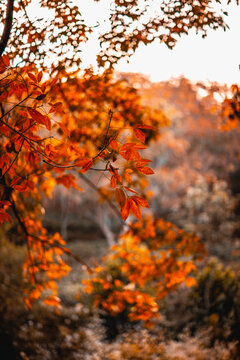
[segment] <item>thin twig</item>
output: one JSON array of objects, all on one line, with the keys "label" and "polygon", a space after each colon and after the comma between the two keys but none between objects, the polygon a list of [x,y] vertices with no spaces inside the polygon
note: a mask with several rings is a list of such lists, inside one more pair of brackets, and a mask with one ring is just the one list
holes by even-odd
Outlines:
[{"label": "thin twig", "polygon": [[96,155],[92,158],[93,160],[100,156],[102,152],[106,149],[109,144],[109,141],[107,141],[108,134],[110,127],[113,115],[113,113],[110,109],[109,112],[109,120],[106,133],[104,138],[101,150],[99,151],[97,155]]},{"label": "thin twig", "polygon": [[29,94],[22,100],[18,103],[16,104],[9,110],[1,116],[0,120],[1,122],[3,118],[10,113],[17,107],[29,98],[30,98],[30,97],[32,94],[33,93]]},{"label": "thin twig", "polygon": [[1,178],[7,174],[13,165],[15,161],[16,161],[18,156],[21,151],[24,141],[24,138],[23,140],[19,150],[16,155],[12,162],[9,166],[7,170],[2,174]]},{"label": "thin twig", "polygon": [[[11,130],[16,133],[24,139],[38,156],[39,156],[43,163],[45,163],[53,167],[64,168],[72,168],[76,166],[74,165],[60,165],[54,162],[51,163],[43,158],[44,157],[48,158],[47,157],[45,154],[43,154],[33,146],[32,142],[30,142],[34,140],[28,140],[31,138],[29,138],[19,131],[14,128],[4,121],[1,119],[8,114],[7,113],[5,113],[0,119],[1,122]],[[12,108],[12,109],[16,107],[17,105],[16,106]],[[11,110],[7,112],[9,113]]]}]

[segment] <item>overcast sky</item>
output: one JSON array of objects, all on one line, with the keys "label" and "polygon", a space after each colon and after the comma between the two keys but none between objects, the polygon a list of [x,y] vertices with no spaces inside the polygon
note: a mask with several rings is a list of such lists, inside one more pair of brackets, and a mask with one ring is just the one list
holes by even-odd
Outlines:
[{"label": "overcast sky", "polygon": [[168,80],[171,76],[176,77],[182,75],[193,80],[207,80],[230,84],[236,82],[240,83],[240,73],[239,69],[240,59],[240,6],[232,6],[229,12],[228,22],[230,29],[225,32],[221,29],[216,31],[209,31],[208,36],[204,39],[192,32],[190,36],[185,36],[179,40],[174,49],[170,50],[163,44],[156,43],[149,46],[142,46],[137,52],[135,56],[131,59],[129,65],[123,62],[118,66],[119,70],[126,71],[142,72],[150,75],[152,81]]},{"label": "overcast sky", "polygon": [[[115,70],[127,72],[137,72],[149,75],[152,81],[168,80],[172,77],[178,77],[183,75],[193,81],[216,81],[220,83],[230,85],[234,83],[240,83],[240,72],[239,68],[240,60],[240,6],[232,4],[223,8],[227,10],[229,15],[226,19],[230,29],[225,32],[221,29],[214,31],[209,29],[207,37],[203,39],[193,31],[188,35],[180,38],[173,50],[168,49],[165,44],[160,44],[159,41],[149,45],[141,45],[136,52],[130,59],[129,63],[125,60],[121,60]],[[91,0],[86,1],[73,0],[79,7],[83,17],[89,25],[96,25],[97,21],[105,19],[107,23],[109,16],[109,8],[110,0],[102,0],[98,2]],[[99,51],[97,34],[93,34],[89,42],[82,47],[82,62],[81,67],[84,68],[90,65],[96,65],[96,55]],[[30,13],[40,16],[42,9],[39,9],[39,0],[32,0]],[[100,28],[106,25],[103,22]]]},{"label": "overcast sky", "polygon": [[[133,72],[140,72],[149,75],[152,81],[168,80],[172,77],[178,77],[182,75],[194,81],[200,80],[207,81],[207,80],[230,84],[235,83],[240,83],[240,73],[239,69],[240,59],[240,6],[232,5],[227,7],[229,15],[226,21],[231,28],[225,32],[221,29],[214,31],[208,31],[208,36],[204,39],[197,35],[192,31],[190,35],[181,37],[173,50],[168,49],[165,45],[157,42],[147,46],[141,45],[129,62],[121,61],[116,68],[118,71]],[[87,65],[94,62],[96,47],[96,41],[94,37],[85,50],[83,65]],[[107,8],[104,7],[101,1],[97,10],[86,7],[81,9],[82,13],[94,22],[94,14],[101,12],[106,14]]]}]

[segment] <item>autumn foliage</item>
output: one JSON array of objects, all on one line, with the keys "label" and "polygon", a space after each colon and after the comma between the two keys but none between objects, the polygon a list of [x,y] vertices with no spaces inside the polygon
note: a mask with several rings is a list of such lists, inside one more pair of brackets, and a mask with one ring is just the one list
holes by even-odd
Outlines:
[{"label": "autumn foliage", "polygon": [[90,279],[82,281],[86,287],[86,292],[91,293],[94,299],[94,305],[113,316],[123,313],[132,321],[143,320],[146,326],[152,326],[151,320],[160,316],[159,311],[159,300],[163,299],[168,293],[176,289],[180,284],[185,283],[186,286],[190,287],[196,284],[195,278],[190,275],[196,268],[194,261],[199,260],[204,256],[205,252],[203,245],[195,234],[188,234],[178,228],[172,224],[161,219],[153,220],[152,217],[144,217],[144,219],[136,223],[130,223],[130,229],[126,233],[122,235],[118,244],[112,247],[111,251],[105,258],[102,266],[96,268]]},{"label": "autumn foliage", "polygon": [[[56,279],[67,274],[70,269],[60,257],[67,252],[64,241],[58,233],[49,237],[41,224],[40,192],[49,197],[55,184],[63,184],[67,189],[71,186],[81,191],[77,183],[78,177],[84,177],[89,170],[104,172],[109,181],[111,190],[107,196],[110,200],[115,195],[121,216],[125,221],[131,212],[136,218],[141,219],[141,207],[149,207],[147,200],[135,190],[131,188],[131,175],[136,179],[140,176],[154,174],[153,170],[147,165],[151,160],[142,158],[140,152],[146,148],[144,132],[154,130],[153,125],[162,126],[168,122],[161,112],[152,115],[150,109],[142,106],[136,92],[119,81],[113,82],[110,72],[101,78],[87,72],[81,80],[77,78],[70,79],[68,84],[56,78],[43,81],[43,73],[37,71],[31,66],[19,70],[10,67],[8,56],[2,56],[1,61],[1,102],[2,106],[1,127],[2,138],[1,147],[1,222],[11,221],[12,214],[16,218],[23,233],[27,240],[28,255],[24,268],[33,285],[33,290],[29,295],[28,306],[33,298],[38,298],[44,288],[50,288],[53,293],[45,302],[49,304],[58,304]],[[105,95],[100,97],[91,109],[91,96],[93,105],[96,87],[100,91]],[[106,103],[116,109],[116,114],[106,108]],[[79,117],[79,107],[84,109]],[[41,277],[40,284],[37,277]]]},{"label": "autumn foliage", "polygon": [[[99,66],[106,69],[99,75],[91,69],[80,71],[79,66],[81,62],[80,53],[82,43],[86,41],[95,28],[85,24],[78,8],[68,1],[41,1],[41,6],[54,16],[42,20],[37,18],[33,21],[27,14],[31,1],[26,0],[16,2],[14,9],[15,16],[12,29],[15,36],[10,37],[6,54],[0,56],[0,224],[14,221],[27,246],[27,256],[23,268],[24,275],[31,284],[31,289],[26,291],[25,303],[30,309],[33,301],[43,295],[45,304],[60,307],[57,280],[69,273],[70,268],[65,261],[64,255],[72,256],[81,262],[67,247],[65,241],[58,233],[49,234],[42,224],[42,196],[51,197],[55,184],[61,184],[68,188],[72,187],[80,191],[79,179],[91,185],[96,191],[101,200],[111,204],[123,222],[135,218],[137,222],[128,222],[128,229],[122,236],[119,242],[106,257],[106,262],[114,263],[116,276],[108,272],[104,264],[94,270],[87,269],[96,276],[86,282],[86,291],[94,294],[96,306],[104,309],[114,315],[127,309],[128,319],[148,321],[159,316],[158,301],[183,282],[189,287],[196,283],[190,274],[196,267],[193,261],[202,257],[205,252],[196,235],[189,235],[170,223],[148,217],[142,218],[142,211],[149,206],[147,195],[144,191],[147,185],[146,177],[154,174],[150,159],[145,157],[144,152],[152,141],[160,138],[162,128],[169,125],[169,120],[161,110],[154,110],[142,103],[139,94],[126,80],[118,78],[111,69],[120,58],[131,56],[141,43],[148,44],[158,39],[172,49],[181,34],[187,34],[192,28],[205,35],[209,28],[226,27],[223,17],[224,13],[219,14],[212,10],[210,1],[164,1],[160,8],[162,15],[150,16],[146,0],[141,8],[136,0],[125,1],[113,0],[110,18],[110,30],[98,35],[102,48],[97,57]],[[225,113],[232,125],[239,116],[239,88],[234,86],[234,100],[227,100]],[[104,182],[95,185],[88,178],[88,173],[93,171],[103,174]],[[52,55],[56,57],[47,71],[47,64]],[[4,19],[4,10],[0,8],[0,19]],[[72,31],[67,31],[70,23]]]}]

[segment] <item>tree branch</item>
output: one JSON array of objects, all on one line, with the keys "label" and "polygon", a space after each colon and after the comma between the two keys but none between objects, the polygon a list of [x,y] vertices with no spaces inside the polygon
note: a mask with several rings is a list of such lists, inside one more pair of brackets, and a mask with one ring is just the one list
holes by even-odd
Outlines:
[{"label": "tree branch", "polygon": [[122,219],[120,213],[117,208],[107,196],[101,192],[101,191],[88,177],[81,173],[78,173],[79,177],[86,183],[87,183],[89,187],[90,187],[98,193],[108,204],[113,211],[117,216],[120,221],[120,222],[122,225],[126,225],[126,224]]},{"label": "tree branch", "polygon": [[9,39],[12,27],[13,13],[13,8],[14,0],[8,0],[7,5],[5,22],[3,31],[2,36],[0,42],[0,56],[2,55],[5,50],[6,47]]}]

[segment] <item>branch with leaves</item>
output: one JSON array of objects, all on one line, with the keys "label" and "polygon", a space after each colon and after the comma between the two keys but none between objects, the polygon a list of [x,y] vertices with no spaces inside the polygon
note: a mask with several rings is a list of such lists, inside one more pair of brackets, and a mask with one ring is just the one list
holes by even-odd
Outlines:
[{"label": "branch with leaves", "polygon": [[[25,273],[32,285],[31,291],[27,293],[26,304],[30,307],[33,300],[39,298],[45,288],[52,289],[52,294],[45,302],[59,307],[55,279],[67,274],[70,269],[62,259],[63,254],[69,255],[81,262],[84,267],[90,270],[84,262],[69,251],[59,234],[48,235],[41,223],[39,191],[49,197],[55,185],[59,184],[82,191],[78,184],[79,177],[99,194],[106,201],[123,223],[131,213],[137,218],[141,218],[140,207],[149,207],[141,189],[141,194],[129,186],[132,180],[130,174],[136,178],[154,173],[147,165],[150,161],[142,158],[140,151],[146,149],[144,131],[152,132],[154,125],[162,118],[152,117],[150,110],[140,104],[139,96],[123,83],[117,81],[116,85],[108,72],[103,80],[86,72],[86,78],[81,79],[75,78],[68,83],[62,82],[62,78],[43,81],[44,73],[32,67],[12,69],[8,58],[5,54],[0,60],[0,99],[2,110],[0,121],[0,152],[1,180],[0,193],[1,199],[0,222],[16,220],[19,226],[19,230],[27,245],[28,253],[24,268]],[[102,98],[102,102],[94,104],[96,100],[96,92],[88,93],[80,100],[81,93],[74,88],[82,87],[89,88],[89,82],[94,87],[94,83],[101,81],[103,93],[107,88],[110,95],[109,99]],[[103,188],[96,185],[87,175],[90,170],[103,173],[105,186],[108,184],[109,191],[107,195]],[[115,102],[116,113],[111,110],[101,112],[102,108],[110,107]],[[148,125],[141,124],[142,119],[146,117],[149,113]],[[131,124],[133,118],[132,111],[136,117],[134,126]],[[84,121],[90,115],[93,121]],[[29,208],[29,197],[31,197],[31,207]],[[86,109],[81,111],[81,106]],[[74,107],[77,101],[78,107]],[[99,163],[100,167],[94,166]]]}]

